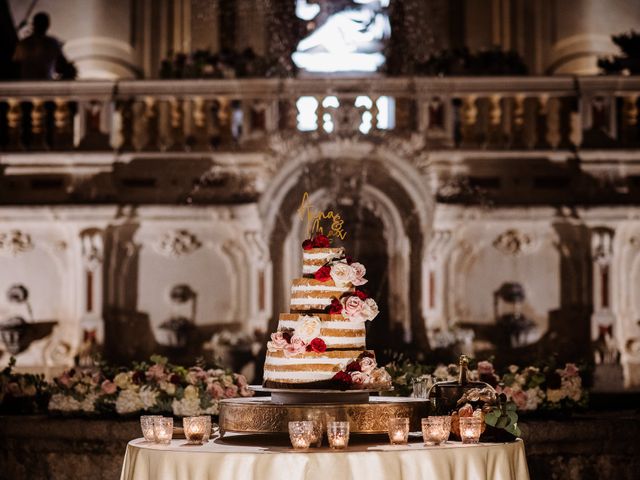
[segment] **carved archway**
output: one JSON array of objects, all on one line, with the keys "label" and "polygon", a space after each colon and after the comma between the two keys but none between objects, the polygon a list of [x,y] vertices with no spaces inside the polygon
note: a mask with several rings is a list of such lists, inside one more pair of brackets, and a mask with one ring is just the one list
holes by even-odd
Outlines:
[{"label": "carved archway", "polygon": [[272,264],[273,312],[270,328],[274,329],[279,311],[286,311],[286,302],[291,274],[299,271],[298,244],[301,234],[299,222],[294,219],[303,192],[307,191],[320,209],[330,202],[347,205],[351,202],[357,202],[359,208],[365,209],[381,221],[389,264],[389,308],[394,321],[402,326],[405,341],[413,339],[422,345],[426,338],[422,309],[423,285],[422,259],[432,223],[433,200],[424,176],[407,158],[400,156],[401,152],[407,153],[407,148],[390,148],[376,142],[341,139],[331,142],[319,142],[309,146],[287,145],[275,159],[278,169],[262,197],[259,206],[269,244]]}]

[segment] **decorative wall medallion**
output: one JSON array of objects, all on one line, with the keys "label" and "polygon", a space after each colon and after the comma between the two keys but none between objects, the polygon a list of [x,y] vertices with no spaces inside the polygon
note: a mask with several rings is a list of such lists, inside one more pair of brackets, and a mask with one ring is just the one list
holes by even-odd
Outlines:
[{"label": "decorative wall medallion", "polygon": [[199,249],[203,245],[195,235],[187,230],[171,230],[163,235],[160,239],[153,244],[154,250],[161,255],[171,258],[175,258],[192,253]]},{"label": "decorative wall medallion", "polygon": [[0,232],[0,254],[15,256],[21,253],[28,252],[34,248],[30,235],[27,234],[19,230],[14,230],[7,232]]},{"label": "decorative wall medallion", "polygon": [[499,251],[507,255],[517,256],[531,252],[535,247],[534,242],[530,236],[524,233],[514,229],[510,229],[503,233],[494,240],[493,245]]}]

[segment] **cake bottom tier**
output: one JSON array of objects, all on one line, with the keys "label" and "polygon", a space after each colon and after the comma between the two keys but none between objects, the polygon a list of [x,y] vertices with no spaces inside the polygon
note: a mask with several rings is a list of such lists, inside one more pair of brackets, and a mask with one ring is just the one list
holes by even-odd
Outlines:
[{"label": "cake bottom tier", "polygon": [[322,353],[306,352],[288,357],[281,351],[267,352],[264,368],[264,386],[268,388],[338,388],[332,380],[335,374],[345,368],[347,364],[356,359],[364,350],[334,350]]}]

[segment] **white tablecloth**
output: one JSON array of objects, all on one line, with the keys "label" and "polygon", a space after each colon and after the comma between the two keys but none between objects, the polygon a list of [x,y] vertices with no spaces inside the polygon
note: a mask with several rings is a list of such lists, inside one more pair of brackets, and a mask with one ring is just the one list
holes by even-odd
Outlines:
[{"label": "white tablecloth", "polygon": [[333,451],[326,447],[299,453],[283,445],[283,440],[272,442],[281,446],[268,446],[271,442],[265,437],[254,438],[229,434],[222,439],[217,439],[202,446],[190,446],[183,440],[173,440],[170,445],[155,445],[138,438],[128,443],[120,480],[346,480],[408,479],[441,480],[529,480],[523,441],[519,440],[513,443],[466,445],[452,441],[442,446],[427,447],[420,442],[402,446],[392,446],[388,444],[355,443],[345,451]]}]

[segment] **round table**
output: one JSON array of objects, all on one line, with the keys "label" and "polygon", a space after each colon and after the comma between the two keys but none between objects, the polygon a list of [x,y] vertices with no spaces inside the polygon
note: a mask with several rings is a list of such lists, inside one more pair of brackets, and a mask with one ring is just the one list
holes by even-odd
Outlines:
[{"label": "round table", "polygon": [[409,445],[395,446],[384,443],[382,437],[353,439],[347,451],[334,451],[326,447],[300,452],[288,448],[285,436],[249,435],[229,434],[223,438],[217,438],[202,446],[187,445],[185,440],[173,439],[170,445],[157,445],[138,438],[128,443],[120,480],[335,480],[417,479],[462,480],[525,480],[529,478],[523,442],[464,445],[458,442],[449,442],[440,446],[426,446],[416,438]]}]

